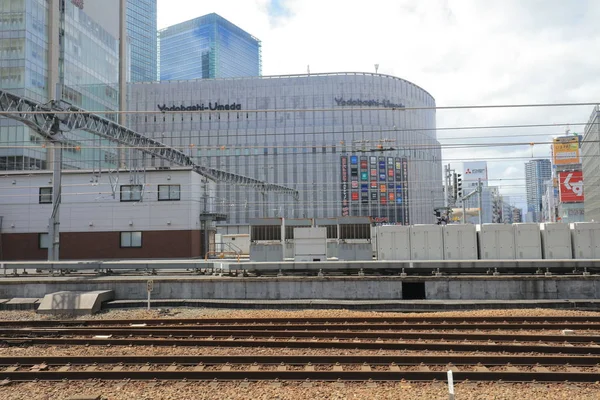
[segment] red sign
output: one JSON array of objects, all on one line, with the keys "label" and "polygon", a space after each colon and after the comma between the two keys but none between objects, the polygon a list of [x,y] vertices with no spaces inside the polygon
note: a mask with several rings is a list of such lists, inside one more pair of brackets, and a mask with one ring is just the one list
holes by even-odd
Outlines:
[{"label": "red sign", "polygon": [[584,201],[584,190],[583,175],[582,171],[574,171],[570,172],[559,172],[559,201],[565,203],[579,203]]},{"label": "red sign", "polygon": [[351,196],[352,201],[358,201],[359,199],[359,193],[357,192],[353,192],[352,191]]}]

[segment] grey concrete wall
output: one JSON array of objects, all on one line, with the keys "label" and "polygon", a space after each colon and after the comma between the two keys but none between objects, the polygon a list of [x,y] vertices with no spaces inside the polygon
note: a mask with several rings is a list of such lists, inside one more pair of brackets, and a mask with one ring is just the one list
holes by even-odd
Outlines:
[{"label": "grey concrete wall", "polygon": [[425,286],[427,299],[446,300],[526,300],[549,299],[600,299],[600,283],[597,277],[584,278],[577,277],[575,278],[544,278],[500,279],[459,279],[451,279],[428,281]]},{"label": "grey concrete wall", "polygon": [[[427,300],[477,300],[600,299],[600,276],[582,277],[505,277],[457,278],[438,277],[416,278],[382,277],[378,278],[365,277],[309,278],[284,277],[280,278],[229,278],[197,277],[181,278],[153,277],[154,284],[153,299],[216,299],[261,300],[324,299],[366,300],[402,300],[402,282],[424,282]],[[0,298],[24,297],[29,298],[40,298],[49,293],[66,290],[77,291],[114,290],[116,300],[136,300],[146,298],[146,277],[58,278],[30,278],[25,279],[13,278],[0,279]]]}]

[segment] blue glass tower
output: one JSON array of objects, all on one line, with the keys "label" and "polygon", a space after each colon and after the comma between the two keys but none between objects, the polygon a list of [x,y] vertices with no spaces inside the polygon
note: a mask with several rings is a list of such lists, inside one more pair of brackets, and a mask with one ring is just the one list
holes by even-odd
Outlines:
[{"label": "blue glass tower", "polygon": [[157,0],[129,0],[127,3],[127,34],[129,39],[131,82],[136,82],[155,81],[158,79],[157,70]]},{"label": "blue glass tower", "polygon": [[259,40],[217,14],[213,13],[198,18],[174,25],[159,31],[160,59],[160,80],[181,80],[207,78],[227,78],[257,76],[261,76],[261,44]]}]

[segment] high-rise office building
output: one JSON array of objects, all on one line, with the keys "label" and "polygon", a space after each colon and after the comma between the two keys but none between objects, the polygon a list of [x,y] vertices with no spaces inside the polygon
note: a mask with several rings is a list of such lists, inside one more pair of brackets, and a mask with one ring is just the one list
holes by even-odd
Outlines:
[{"label": "high-rise office building", "polygon": [[[110,112],[118,109],[118,68],[119,0],[92,1],[65,0],[62,13],[59,0],[0,0],[0,89],[43,103],[53,100],[60,100],[88,110]],[[0,170],[17,170],[46,169],[48,153],[43,139],[38,133],[21,123],[4,117],[0,118]],[[65,145],[63,156],[63,168],[77,168],[90,167],[94,161],[98,167],[114,166],[116,161],[116,151],[107,148],[111,144],[81,130],[63,133],[71,142]],[[57,77],[58,85],[51,85],[52,76]],[[52,38],[51,32],[56,32],[57,38]],[[114,114],[105,114],[109,118],[114,118]]]},{"label": "high-rise office building", "polygon": [[532,222],[542,222],[543,196],[545,192],[545,182],[551,180],[552,176],[552,172],[551,161],[547,159],[537,159],[525,163],[526,183],[527,213],[531,213]]},{"label": "high-rise office building", "polygon": [[127,33],[129,42],[130,64],[130,77],[129,81],[134,82],[155,81],[158,79],[157,72],[157,0],[129,0],[127,3]]},{"label": "high-rise office building", "polygon": [[596,106],[592,112],[586,126],[581,148],[582,156],[582,166],[583,178],[585,181],[585,195],[584,204],[586,221],[600,221],[600,107]]},{"label": "high-rise office building", "polygon": [[228,78],[261,76],[261,41],[215,13],[207,15],[168,27],[159,31],[160,80],[180,80],[214,78]]}]

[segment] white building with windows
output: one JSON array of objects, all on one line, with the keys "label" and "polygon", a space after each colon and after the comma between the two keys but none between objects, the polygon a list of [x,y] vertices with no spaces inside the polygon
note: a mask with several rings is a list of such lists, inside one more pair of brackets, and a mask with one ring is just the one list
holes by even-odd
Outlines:
[{"label": "white building with windows", "polygon": [[[105,172],[77,170],[63,172],[60,214],[60,258],[73,260],[84,259],[161,258],[204,257],[205,253],[201,214],[214,211],[215,183],[187,168],[175,168],[168,170],[149,170],[145,172]],[[48,171],[11,171],[0,174],[0,260],[43,260],[47,258],[49,220],[52,209],[52,173]]]},{"label": "white building with windows", "polygon": [[[346,216],[366,216],[383,223],[422,224],[435,222],[434,209],[443,205],[441,148],[437,139],[435,101],[429,93],[417,85],[398,77],[371,73],[340,72],[336,73],[133,83],[128,86],[129,128],[187,153],[196,163],[295,189],[299,192],[298,201],[285,194],[263,194],[224,184],[217,185],[217,202],[228,206],[228,223],[244,225],[252,218],[273,217],[298,218],[322,218]],[[159,159],[149,165],[162,165]]]}]

